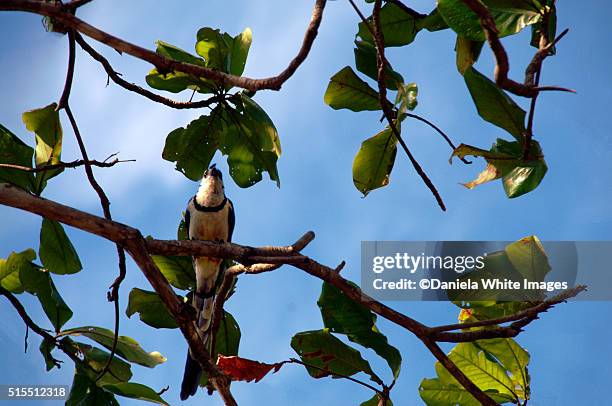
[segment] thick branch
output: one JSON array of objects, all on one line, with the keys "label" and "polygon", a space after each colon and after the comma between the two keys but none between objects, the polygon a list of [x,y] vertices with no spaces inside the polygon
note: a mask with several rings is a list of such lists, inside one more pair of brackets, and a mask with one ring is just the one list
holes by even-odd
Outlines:
[{"label": "thick branch", "polygon": [[160,55],[155,52],[131,43],[107,33],[93,26],[78,18],[60,4],[50,3],[33,0],[5,0],[0,3],[0,10],[19,11],[30,12],[53,18],[69,28],[77,31],[109,46],[120,52],[128,54],[152,64],[163,72],[181,72],[198,77],[206,78],[225,85],[230,85],[254,91],[267,89],[274,90],[279,90],[284,83],[292,76],[308,55],[316,38],[327,0],[316,0],[310,23],[307,29],[299,52],[284,70],[276,76],[267,78],[256,79],[228,74],[220,71],[200,66],[173,60]]},{"label": "thick branch", "polygon": [[[279,247],[271,246],[257,248],[230,243],[203,241],[171,241],[143,239],[139,230],[117,222],[107,220],[31,194],[7,184],[0,184],[0,204],[22,209],[103,237],[125,247],[136,262],[177,322],[190,346],[204,370],[210,371],[212,382],[221,387],[226,384],[226,378],[212,364],[208,354],[203,347],[196,328],[192,308],[180,302],[165,278],[151,259],[149,254],[168,255],[203,256],[232,259],[243,264],[230,269],[222,285],[219,297],[224,297],[229,289],[231,278],[240,273],[259,273],[277,269],[282,263],[287,263],[338,288],[350,299],[411,332],[421,340],[444,366],[444,354],[440,355],[436,341],[456,342],[473,341],[480,339],[513,337],[519,334],[524,326],[537,318],[539,313],[581,292],[585,287],[578,287],[513,317],[509,317],[506,321],[517,320],[508,327],[498,327],[473,331],[454,332],[444,331],[457,326],[429,327],[373,299],[341,276],[337,270],[324,265],[298,252],[315,237],[313,232],[307,233],[292,246]],[[482,324],[463,324],[456,328],[477,327]],[[254,265],[254,260],[263,258],[270,262]],[[452,373],[452,367],[445,365]],[[497,318],[496,323],[504,322]],[[455,375],[460,382],[462,377]]]},{"label": "thick branch", "polygon": [[105,238],[124,247],[132,257],[161,299],[165,306],[176,321],[188,343],[190,350],[205,371],[209,373],[212,382],[225,398],[226,404],[233,405],[227,378],[213,365],[200,337],[195,324],[195,316],[189,306],[185,306],[178,298],[166,279],[149,256],[146,243],[140,232],[134,228],[71,208],[33,195],[8,184],[0,183],[0,204],[22,209],[80,229]]}]

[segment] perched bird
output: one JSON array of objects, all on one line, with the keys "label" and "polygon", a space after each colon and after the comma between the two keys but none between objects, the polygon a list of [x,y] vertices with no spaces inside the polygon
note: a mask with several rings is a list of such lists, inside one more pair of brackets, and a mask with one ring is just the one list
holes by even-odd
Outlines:
[{"label": "perched bird", "polygon": [[[185,214],[185,224],[189,239],[194,240],[231,241],[235,223],[233,204],[225,195],[222,177],[222,173],[213,165],[205,171],[196,195],[190,199]],[[217,258],[203,257],[194,257],[193,261],[196,277],[196,288],[193,298],[193,304],[198,314],[198,329],[206,347],[210,350],[211,338],[211,323],[217,278],[222,270],[223,260]],[[180,397],[183,401],[196,393],[202,373],[199,363],[188,353],[181,389]]]}]

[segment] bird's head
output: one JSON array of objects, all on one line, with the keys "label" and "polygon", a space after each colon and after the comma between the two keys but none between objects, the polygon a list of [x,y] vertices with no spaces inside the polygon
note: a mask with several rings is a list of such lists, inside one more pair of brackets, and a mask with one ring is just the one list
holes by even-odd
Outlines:
[{"label": "bird's head", "polygon": [[209,207],[221,204],[225,198],[223,180],[221,171],[217,169],[215,164],[212,164],[204,173],[200,183],[200,186],[196,195],[196,201],[201,205]]}]

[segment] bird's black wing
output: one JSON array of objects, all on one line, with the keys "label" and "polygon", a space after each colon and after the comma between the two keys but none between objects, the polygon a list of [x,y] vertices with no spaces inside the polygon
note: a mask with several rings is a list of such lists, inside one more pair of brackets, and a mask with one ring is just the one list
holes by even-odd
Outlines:
[{"label": "bird's black wing", "polygon": [[191,214],[189,208],[190,202],[191,204],[191,198],[188,202],[187,208],[186,208],[184,216],[184,223],[186,232],[187,240],[190,240],[191,238],[189,233],[190,227],[190,220]]},{"label": "bird's black wing", "polygon": [[235,225],[235,216],[234,207],[232,201],[228,199],[229,206],[228,219],[228,242],[231,242]]}]

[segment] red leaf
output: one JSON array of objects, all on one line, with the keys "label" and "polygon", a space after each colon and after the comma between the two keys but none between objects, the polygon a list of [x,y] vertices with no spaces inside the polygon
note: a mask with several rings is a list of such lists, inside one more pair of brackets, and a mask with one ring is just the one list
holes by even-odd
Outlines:
[{"label": "red leaf", "polygon": [[217,365],[221,371],[230,377],[233,381],[253,381],[258,382],[271,371],[276,372],[281,368],[284,362],[273,364],[268,364],[235,356],[227,356],[219,355],[217,361]]}]

